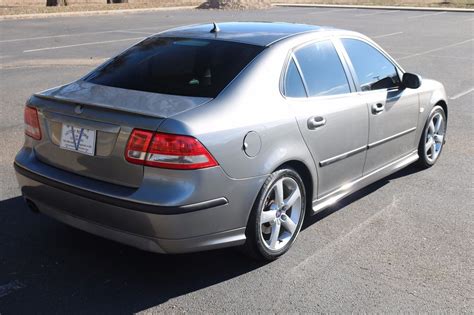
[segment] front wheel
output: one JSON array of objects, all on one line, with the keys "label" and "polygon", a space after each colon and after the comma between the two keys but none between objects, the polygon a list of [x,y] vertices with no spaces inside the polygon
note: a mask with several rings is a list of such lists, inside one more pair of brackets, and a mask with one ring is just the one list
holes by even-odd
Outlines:
[{"label": "front wheel", "polygon": [[251,212],[247,226],[246,233],[247,240],[245,245],[245,251],[256,259],[269,261],[274,260],[288,251],[294,242],[301,228],[305,212],[306,202],[306,193],[304,184],[298,173],[292,169],[288,168],[278,170],[271,174],[264,184],[259,194]]},{"label": "front wheel", "polygon": [[419,145],[418,150],[419,158],[418,165],[423,168],[428,168],[434,165],[438,159],[441,153],[445,140],[447,122],[446,115],[443,108],[437,104],[433,109],[425,125]]}]

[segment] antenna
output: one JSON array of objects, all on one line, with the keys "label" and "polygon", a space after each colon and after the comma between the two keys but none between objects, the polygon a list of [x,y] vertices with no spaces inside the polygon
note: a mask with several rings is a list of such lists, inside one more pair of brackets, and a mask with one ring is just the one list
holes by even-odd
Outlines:
[{"label": "antenna", "polygon": [[220,32],[220,28],[218,27],[217,23],[213,22],[213,27],[210,32],[211,33],[216,33]]}]

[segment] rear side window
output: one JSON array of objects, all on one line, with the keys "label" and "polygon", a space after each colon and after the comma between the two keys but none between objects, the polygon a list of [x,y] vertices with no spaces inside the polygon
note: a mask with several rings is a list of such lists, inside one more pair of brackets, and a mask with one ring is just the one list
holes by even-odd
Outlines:
[{"label": "rear side window", "polygon": [[113,59],[104,66],[97,69],[84,79],[92,83],[120,88],[167,94],[203,97],[215,97],[237,76],[240,71],[262,51],[263,47],[227,41],[200,39],[170,38],[153,37],[141,42]]},{"label": "rear side window", "polygon": [[306,97],[306,93],[301,76],[300,75],[295,63],[293,59],[291,59],[290,63],[289,63],[285,79],[285,95],[289,97]]},{"label": "rear side window", "polygon": [[354,39],[341,39],[342,42],[353,65],[355,71],[358,78],[360,87],[362,91],[365,91],[390,88],[398,86],[400,81],[396,68],[382,53],[370,45],[362,41]]},{"label": "rear side window", "polygon": [[301,69],[308,91],[308,96],[324,96],[349,93],[350,89],[344,69],[337,53],[331,41],[327,40],[308,45],[294,52]]}]

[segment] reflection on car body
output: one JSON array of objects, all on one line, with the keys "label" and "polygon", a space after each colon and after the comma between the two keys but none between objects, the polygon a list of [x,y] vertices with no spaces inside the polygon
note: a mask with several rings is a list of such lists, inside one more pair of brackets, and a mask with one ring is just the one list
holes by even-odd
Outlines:
[{"label": "reflection on car body", "polygon": [[430,167],[437,161],[445,140],[448,113],[446,95],[442,84],[404,71],[388,54],[366,36],[354,32],[302,24],[241,22],[197,25],[177,28],[149,37],[108,61],[77,81],[32,95],[25,108],[25,143],[15,160],[18,182],[29,205],[58,220],[86,231],[139,248],[160,253],[179,253],[242,245],[251,256],[272,261],[287,252],[297,237],[306,213],[314,214],[351,193],[416,161],[420,167]]}]

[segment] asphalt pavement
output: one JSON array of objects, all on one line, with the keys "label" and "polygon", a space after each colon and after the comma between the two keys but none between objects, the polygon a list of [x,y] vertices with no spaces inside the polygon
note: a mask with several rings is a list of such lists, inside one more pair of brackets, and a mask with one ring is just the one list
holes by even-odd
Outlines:
[{"label": "asphalt pavement", "polygon": [[[474,174],[473,170],[474,142],[474,13],[289,7],[257,11],[184,10],[115,15],[0,21],[0,314],[43,313],[122,313],[143,312],[184,313],[322,312],[327,313],[370,312],[474,312]],[[22,201],[11,164],[23,141],[23,105],[31,93],[75,80],[103,61],[148,35],[175,26],[212,21],[284,21],[326,25],[358,31],[370,36],[395,57],[406,70],[444,82],[449,98],[449,109],[447,142],[437,166],[424,171],[409,167],[351,196],[308,221],[292,250],[279,260],[265,265],[251,261],[232,248],[194,254],[165,256],[144,252],[87,234],[28,211]]]}]

